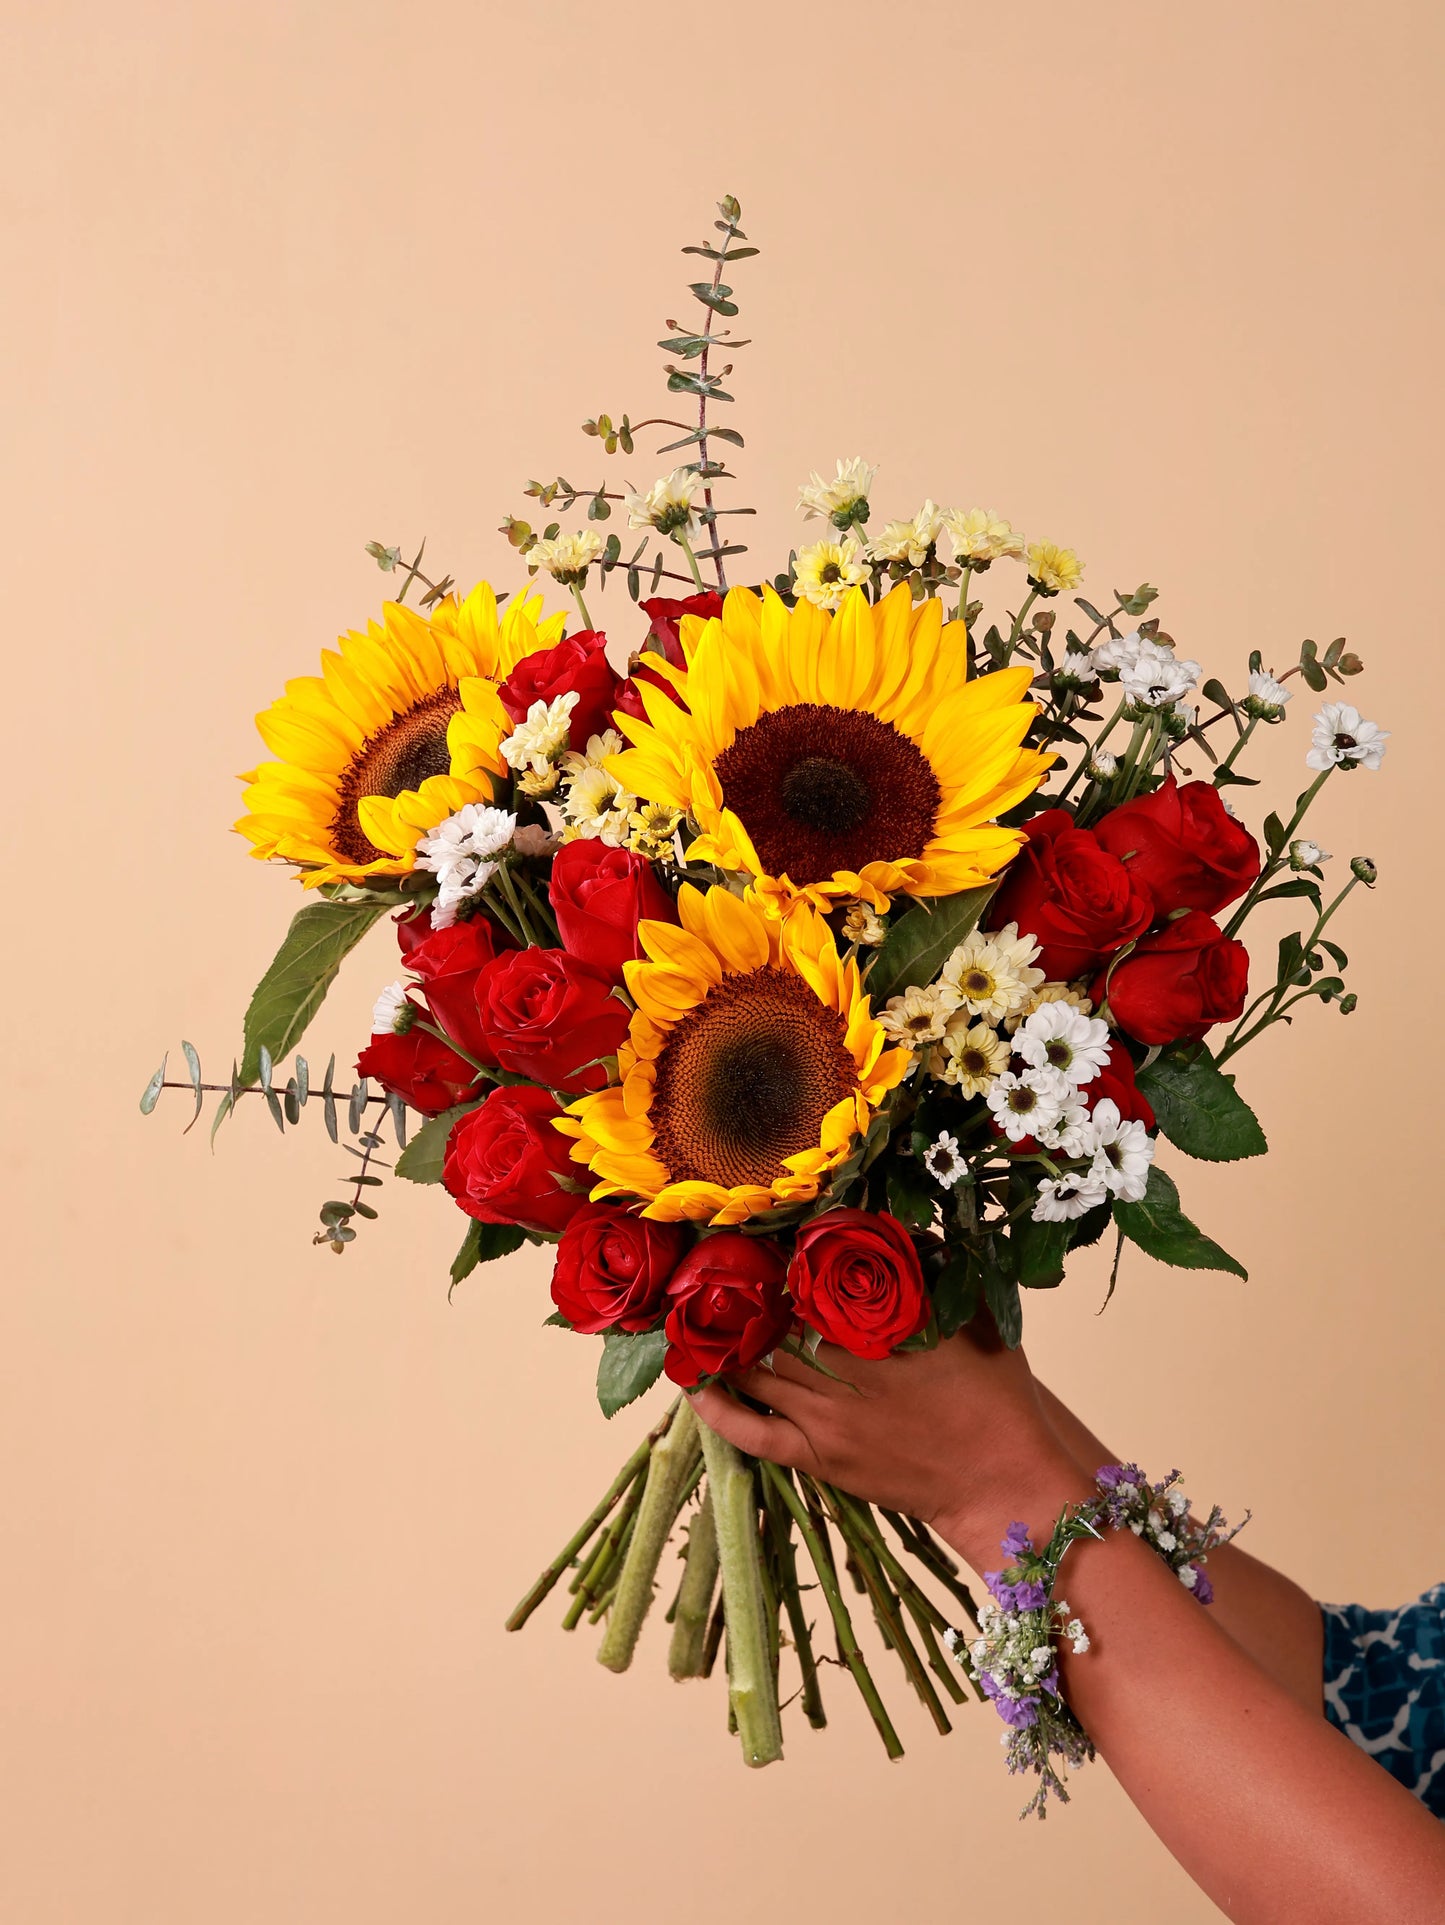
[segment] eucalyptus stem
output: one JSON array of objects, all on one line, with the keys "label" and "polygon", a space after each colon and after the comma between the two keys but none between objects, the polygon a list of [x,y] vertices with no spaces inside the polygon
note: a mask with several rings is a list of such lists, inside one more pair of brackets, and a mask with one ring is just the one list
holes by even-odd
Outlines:
[{"label": "eucalyptus stem", "polygon": [[710,1487],[689,1524],[683,1575],[675,1606],[674,1627],[669,1656],[669,1673],[676,1680],[704,1676],[707,1636],[719,1566],[718,1549],[712,1497]]},{"label": "eucalyptus stem", "polygon": [[891,1759],[903,1756],[902,1746],[860,1650],[830,1552],[824,1548],[809,1509],[784,1473],[765,1460],[762,1464],[763,1475],[779,1495],[793,1517],[814,1564],[834,1624],[840,1655],[853,1677]]},{"label": "eucalyptus stem", "polygon": [[761,1767],[782,1758],[782,1732],[760,1563],[757,1502],[753,1472],[736,1449],[703,1422],[699,1428],[714,1509],[727,1632],[730,1703],[747,1765]]},{"label": "eucalyptus stem", "polygon": [[646,1483],[607,1629],[597,1649],[598,1662],[619,1673],[629,1667],[644,1620],[652,1602],[655,1577],[665,1545],[677,1515],[679,1492],[692,1468],[697,1448],[698,1424],[690,1403],[683,1399],[667,1434],[654,1446],[647,1470]]}]

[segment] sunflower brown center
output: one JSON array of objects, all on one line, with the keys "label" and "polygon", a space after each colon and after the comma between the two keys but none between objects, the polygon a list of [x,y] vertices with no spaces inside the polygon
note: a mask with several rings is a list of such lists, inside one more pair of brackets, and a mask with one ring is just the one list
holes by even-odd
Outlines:
[{"label": "sunflower brown center", "polygon": [[940,785],[926,757],[908,737],[870,713],[804,702],[768,713],[740,731],[715,762],[725,804],[739,817],[752,840],[765,873],[803,885],[828,879],[838,870],[859,871],[870,861],[897,861],[919,856],[932,836],[941,799]]},{"label": "sunflower brown center", "polygon": [[655,1132],[654,1148],[673,1181],[705,1181],[725,1186],[768,1185],[784,1173],[784,1158],[818,1145],[823,1116],[839,1101],[858,1090],[856,1066],[846,1046],[844,1018],[821,1003],[802,979],[770,965],[727,977],[676,1025],[658,1058],[650,1113]]},{"label": "sunflower brown center", "polygon": [[331,826],[332,845],[345,860],[362,865],[385,857],[389,852],[376,848],[361,828],[356,804],[365,796],[395,796],[418,789],[428,777],[450,772],[447,730],[451,716],[460,708],[459,692],[449,687],[440,689],[393,718],[367,739],[340,780],[340,802]]}]

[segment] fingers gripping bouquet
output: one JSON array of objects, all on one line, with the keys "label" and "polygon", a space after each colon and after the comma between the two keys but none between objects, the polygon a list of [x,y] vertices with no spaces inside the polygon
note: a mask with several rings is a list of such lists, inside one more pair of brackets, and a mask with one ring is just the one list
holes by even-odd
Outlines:
[{"label": "fingers gripping bouquet", "polygon": [[[357,1166],[315,1238],[340,1253],[372,1217],[389,1120],[400,1178],[439,1185],[468,1221],[452,1281],[530,1241],[554,1246],[551,1323],[599,1343],[598,1399],[611,1416],[664,1377],[684,1391],[785,1353],[818,1370],[821,1341],[863,1359],[935,1344],[980,1317],[1017,1345],[1023,1292],[1059,1284],[1070,1252],[1109,1237],[1172,1264],[1244,1272],[1185,1216],[1157,1144],[1216,1161],[1263,1153],[1265,1139],[1225,1065],[1252,1038],[1311,999],[1351,1009],[1328,923],[1373,867],[1357,857],[1342,890],[1323,891],[1325,852],[1301,833],[1306,812],[1335,772],[1379,766],[1385,735],[1342,701],[1322,706],[1307,760],[1315,775],[1287,820],[1267,813],[1258,840],[1226,800],[1251,737],[1283,719],[1295,677],[1320,692],[1361,668],[1341,643],[1304,650],[1278,679],[1254,656],[1240,694],[1206,681],[1150,616],[1150,585],[1093,606],[1072,550],[1025,538],[992,510],[924,508],[870,535],[873,470],[855,459],[801,490],[802,513],[824,530],[770,580],[728,587],[723,452],[742,437],[714,424],[735,302],[723,275],[753,250],[725,200],[693,329],[670,324],[668,385],[696,414],[672,423],[683,463],[647,490],[532,482],[529,497],[582,514],[580,526],[503,524],[530,581],[505,598],[483,582],[464,597],[379,542],[369,552],[402,581],[394,599],[257,719],[271,758],[248,777],[241,829],[258,857],[293,866],[309,896],[250,1004],[243,1055],[225,1083],[207,1084],[189,1043],[181,1087],[220,1094],[216,1123],[255,1091],[284,1131],[318,1098],[333,1141],[346,1121]],[[875,1509],[819,1480],[742,1458],[676,1398],[508,1621],[517,1629],[558,1584],[569,1597],[563,1624],[601,1623],[600,1661],[627,1668],[679,1525],[681,1568],[665,1602],[674,1677],[707,1676],[725,1647],[731,1718],[749,1764],[780,1757],[779,1676],[794,1668],[804,1717],[823,1724],[819,1639],[836,1647],[892,1756],[902,1748],[854,1629],[861,1601],[940,1731],[970,1683],[941,1645],[979,1636],[971,1593],[924,1522]],[[291,1054],[350,948],[389,915],[400,958],[347,1091]],[[1248,917],[1284,899],[1310,913],[1261,971],[1240,939]],[[625,674],[588,607],[623,575]],[[634,456],[637,426],[602,415],[585,426],[609,456]],[[542,578],[569,594],[575,612],[543,613]],[[620,508],[638,542],[596,532]]]}]

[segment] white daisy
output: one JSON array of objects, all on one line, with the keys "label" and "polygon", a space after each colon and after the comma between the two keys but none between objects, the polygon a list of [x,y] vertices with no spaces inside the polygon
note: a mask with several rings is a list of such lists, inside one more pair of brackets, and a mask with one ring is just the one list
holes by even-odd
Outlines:
[{"label": "white daisy", "polygon": [[1127,669],[1133,669],[1139,660],[1141,651],[1151,646],[1136,630],[1121,637],[1112,637],[1092,650],[1095,667],[1110,677],[1118,676]]},{"label": "white daisy", "polygon": [[1105,1065],[1110,1051],[1110,1036],[1107,1023],[1076,1008],[1066,1001],[1056,1000],[1044,1004],[1026,1018],[1014,1035],[1013,1050],[1033,1067],[1047,1066],[1061,1072],[1071,1084],[1082,1085],[1092,1080]]},{"label": "white daisy", "polygon": [[1076,1172],[1042,1180],[1032,1212],[1032,1219],[1037,1222],[1070,1221],[1083,1216],[1106,1200],[1108,1193],[1105,1185],[1090,1172]]},{"label": "white daisy", "polygon": [[376,999],[372,1016],[372,1035],[377,1036],[404,1032],[410,1025],[411,1015],[399,1022],[400,1011],[412,1009],[407,998],[407,983],[396,981],[384,988]]},{"label": "white daisy", "polygon": [[1086,686],[1096,679],[1096,671],[1092,653],[1071,648],[1066,651],[1062,661],[1054,673],[1055,686],[1065,688],[1076,688]]},{"label": "white daisy", "polygon": [[1289,844],[1289,858],[1291,870],[1299,871],[1320,865],[1332,859],[1331,854],[1323,850],[1321,846],[1308,838],[1297,838]]},{"label": "white daisy", "polygon": [[577,586],[584,583],[588,567],[602,554],[603,540],[594,530],[585,529],[571,534],[563,534],[551,539],[538,539],[525,553],[527,563],[549,574],[563,586]]},{"label": "white daisy", "polygon": [[1090,779],[1097,782],[1107,781],[1112,778],[1117,771],[1118,764],[1115,755],[1108,751],[1096,748],[1089,754],[1086,772]]},{"label": "white daisy", "polygon": [[1248,714],[1270,721],[1275,721],[1281,718],[1285,704],[1291,699],[1291,692],[1280,682],[1262,670],[1250,671],[1247,693],[1242,705]]},{"label": "white daisy", "polygon": [[1070,1129],[1062,1144],[1070,1156],[1090,1159],[1090,1174],[1096,1176],[1116,1197],[1125,1202],[1139,1201],[1145,1194],[1155,1148],[1144,1123],[1138,1120],[1124,1121],[1115,1101],[1106,1098],[1097,1102],[1085,1122]]},{"label": "white daisy", "polygon": [[1121,692],[1126,700],[1139,706],[1158,710],[1174,708],[1194,689],[1201,671],[1201,664],[1192,660],[1177,660],[1171,651],[1150,641],[1141,641],[1135,660],[1121,669],[1119,679]]},{"label": "white daisy", "polygon": [[1072,1094],[1072,1086],[1056,1070],[1030,1068],[1019,1075],[1009,1070],[997,1077],[987,1092],[986,1101],[999,1128],[1010,1141],[1016,1142],[1027,1136],[1036,1136],[1040,1130],[1052,1130]]},{"label": "white daisy", "polygon": [[948,1132],[942,1132],[924,1154],[923,1159],[924,1166],[942,1187],[949,1188],[966,1169],[966,1161],[962,1155],[958,1139]]},{"label": "white daisy", "polygon": [[888,523],[877,537],[869,542],[867,552],[873,561],[906,563],[911,567],[920,567],[927,559],[930,550],[936,545],[944,520],[944,513],[930,498],[913,518]]},{"label": "white daisy", "polygon": [[668,476],[657,481],[644,494],[628,493],[624,501],[630,529],[652,528],[662,535],[691,539],[700,531],[702,524],[692,505],[702,479],[695,470],[680,466]]},{"label": "white daisy", "polygon": [[1307,767],[1323,772],[1334,766],[1350,767],[1359,765],[1375,771],[1380,767],[1390,732],[1363,718],[1351,704],[1326,703],[1314,719],[1311,748],[1306,757]]}]

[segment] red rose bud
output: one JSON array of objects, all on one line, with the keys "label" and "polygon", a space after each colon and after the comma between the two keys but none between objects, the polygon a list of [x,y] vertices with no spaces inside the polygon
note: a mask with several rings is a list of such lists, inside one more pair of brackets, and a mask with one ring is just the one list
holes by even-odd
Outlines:
[{"label": "red rose bud", "polygon": [[648,720],[647,710],[639,686],[645,683],[659,690],[676,706],[682,706],[676,689],[661,676],[648,666],[644,655],[633,660],[629,677],[620,685],[614,704],[614,710],[644,721]]},{"label": "red rose bud", "polygon": [[611,716],[621,681],[606,657],[606,637],[598,631],[578,631],[546,650],[537,651],[521,660],[498,691],[503,706],[514,723],[525,719],[534,701],[549,702],[566,693],[577,692],[579,699],[570,716],[569,743],[574,750],[582,751],[591,736],[601,734],[612,726]]},{"label": "red rose bud", "polygon": [[798,1231],[794,1255],[788,1271],[788,1284],[800,1317],[827,1340],[859,1358],[882,1359],[928,1323],[931,1308],[917,1254],[904,1226],[890,1214],[836,1208],[808,1221]]},{"label": "red rose bud", "polygon": [[1087,1109],[1092,1110],[1096,1103],[1108,1099],[1116,1103],[1122,1121],[1142,1121],[1149,1130],[1155,1127],[1156,1119],[1151,1105],[1137,1085],[1132,1058],[1122,1043],[1115,1041],[1110,1044],[1109,1054],[1101,1068],[1091,1080],[1080,1088],[1079,1094]]},{"label": "red rose bud", "polygon": [[575,1179],[580,1169],[568,1156],[568,1140],[552,1127],[562,1111],[547,1091],[522,1084],[495,1088],[478,1108],[459,1119],[449,1135],[443,1166],[443,1185],[465,1213],[483,1222],[514,1224],[529,1230],[559,1232],[586,1201],[585,1192],[561,1188],[558,1178]]},{"label": "red rose bud", "polygon": [[563,945],[570,954],[606,971],[616,983],[623,980],[623,963],[643,956],[637,937],[637,924],[642,918],[675,923],[678,918],[673,900],[662,886],[651,863],[634,852],[604,844],[600,840],[580,838],[562,846],[554,858],[550,880],[550,900]]},{"label": "red rose bud", "polygon": [[640,607],[650,620],[649,642],[675,667],[686,667],[686,662],[680,639],[680,626],[683,616],[694,615],[707,620],[720,616],[724,599],[717,591],[704,591],[684,598],[654,597],[641,601]]},{"label": "red rose bud", "polygon": [[498,1066],[552,1088],[578,1091],[600,1088],[608,1079],[599,1059],[614,1055],[628,1032],[630,1012],[612,992],[613,982],[607,972],[562,950],[531,947],[502,954],[481,973],[477,985],[482,1034]]},{"label": "red rose bud", "polygon": [[989,927],[1000,928],[1011,921],[1041,944],[1037,963],[1051,981],[1065,981],[1088,973],[1104,958],[1146,930],[1156,914],[1150,892],[1086,829],[1078,829],[1065,811],[1056,809],[1041,813],[1025,825],[1027,840],[1004,873],[1003,883],[988,910]]},{"label": "red rose bud", "polygon": [[793,1321],[792,1305],[785,1291],[786,1260],[772,1239],[723,1231],[700,1240],[678,1265],[667,1291],[668,1314],[664,1325],[668,1344],[664,1368],[670,1380],[685,1388],[694,1387],[703,1375],[718,1375],[749,1369],[786,1337]]},{"label": "red rose bud", "polygon": [[653,1328],[662,1317],[667,1284],[692,1237],[684,1225],[647,1221],[614,1204],[585,1202],[571,1217],[558,1248],[551,1286],[552,1300],[574,1330],[590,1335],[613,1328],[635,1333]]},{"label": "red rose bud", "polygon": [[[1191,910],[1142,940],[1111,974],[1107,989],[1108,1004],[1119,1027],[1138,1041],[1152,1046],[1202,1038],[1217,1022],[1235,1020],[1243,1011],[1247,989],[1248,956],[1243,944],[1226,936],[1208,915]],[[1105,997],[1105,972],[1101,972],[1091,991],[1097,1003]]]},{"label": "red rose bud", "polygon": [[1260,872],[1260,853],[1254,838],[1226,809],[1221,795],[1211,782],[1195,781],[1180,787],[1171,774],[1157,790],[1122,805],[1101,819],[1093,831],[1102,846],[1124,861],[1131,877],[1149,889],[1160,917],[1182,907],[1214,914],[1242,896]]},{"label": "red rose bud", "polygon": [[460,1049],[479,1062],[491,1065],[497,1061],[482,1027],[477,984],[482,971],[495,959],[497,948],[493,924],[480,915],[439,930],[430,930],[404,953],[409,968],[422,979],[423,992],[435,1022]]},{"label": "red rose bud", "polygon": [[405,1034],[385,1033],[375,1035],[357,1059],[357,1075],[375,1080],[389,1094],[394,1094],[423,1115],[432,1116],[468,1100],[479,1077],[476,1068],[417,1022]]}]

